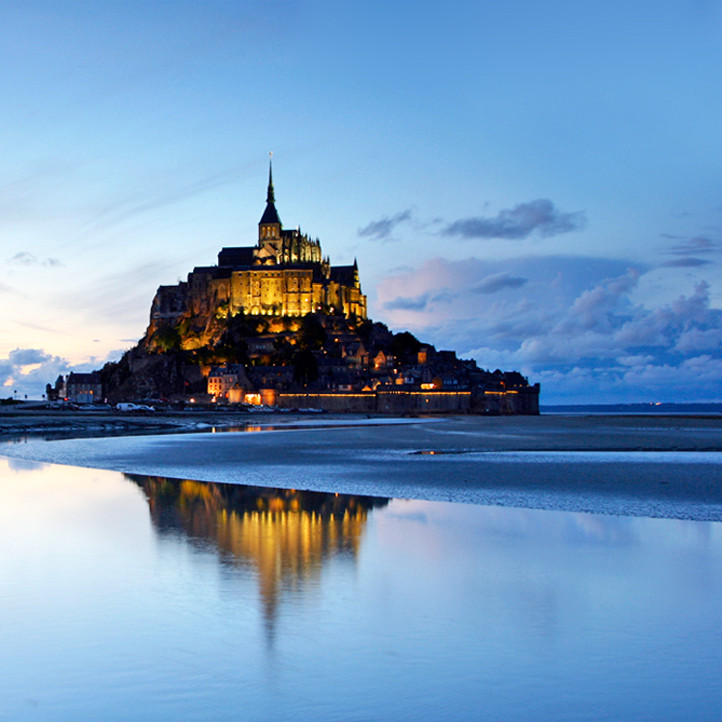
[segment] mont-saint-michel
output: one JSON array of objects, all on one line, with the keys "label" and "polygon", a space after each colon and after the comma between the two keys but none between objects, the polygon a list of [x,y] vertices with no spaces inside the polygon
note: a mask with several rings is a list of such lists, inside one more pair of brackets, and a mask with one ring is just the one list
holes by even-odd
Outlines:
[{"label": "mont-saint-michel", "polygon": [[116,364],[109,364],[100,372],[104,396],[113,400],[162,397],[175,400],[259,404],[282,408],[311,407],[335,411],[520,413],[538,414],[539,385],[531,385],[519,372],[484,371],[472,360],[459,360],[454,351],[440,350],[404,331],[394,332],[367,317],[367,299],[362,290],[357,262],[350,265],[332,265],[319,240],[297,230],[284,229],[276,205],[272,168],[269,162],[266,204],[258,225],[258,237],[256,245],[222,248],[215,266],[195,267],[183,283],[159,286],[151,306],[150,321],[144,338]]},{"label": "mont-saint-michel", "polygon": [[487,414],[539,414],[539,389],[517,371],[482,370],[474,360],[459,359],[454,351],[439,350],[406,331],[392,332],[385,324],[368,319],[366,297],[362,290],[358,265],[332,265],[329,256],[324,256],[320,241],[296,229],[283,229],[277,206],[270,162],[265,208],[258,224],[257,244],[220,249],[217,265],[195,267],[183,282],[159,286],[151,305],[150,322],[143,338],[117,362],[109,363],[98,372],[60,377],[47,394],[77,402],[159,400],[197,403],[262,405],[279,408],[314,408],[333,411],[397,413],[452,412]]}]

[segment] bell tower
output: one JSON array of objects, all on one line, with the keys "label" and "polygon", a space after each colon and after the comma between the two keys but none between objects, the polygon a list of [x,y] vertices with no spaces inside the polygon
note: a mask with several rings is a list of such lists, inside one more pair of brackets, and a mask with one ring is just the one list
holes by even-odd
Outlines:
[{"label": "bell tower", "polygon": [[258,245],[260,250],[265,252],[262,255],[267,259],[274,258],[278,263],[279,255],[282,249],[281,232],[281,221],[275,206],[275,196],[272,178],[272,163],[269,157],[269,175],[266,204],[265,210],[259,223],[259,238]]}]

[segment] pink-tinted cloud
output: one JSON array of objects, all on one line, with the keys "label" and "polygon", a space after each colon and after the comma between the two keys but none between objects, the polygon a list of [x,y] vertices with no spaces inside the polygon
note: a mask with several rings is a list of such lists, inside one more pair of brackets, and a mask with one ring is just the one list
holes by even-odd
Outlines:
[{"label": "pink-tinted cloud", "polygon": [[[601,402],[615,394],[628,400],[642,400],[651,395],[674,401],[680,389],[671,382],[684,380],[686,400],[722,395],[722,311],[710,305],[710,284],[700,281],[689,292],[655,305],[644,305],[636,294],[647,269],[620,261],[614,262],[580,257],[513,259],[509,261],[487,262],[472,258],[460,263],[438,258],[423,264],[415,270],[382,280],[379,285],[380,316],[394,327],[409,327],[420,337],[444,348],[455,348],[463,356],[472,356],[484,368],[517,369],[537,380],[547,380],[547,399],[571,399],[572,389],[585,390],[585,400],[594,397]],[[494,288],[493,295],[472,292],[483,282]],[[698,368],[706,388],[695,385],[694,368]],[[523,283],[503,283],[503,279],[524,279]],[[628,399],[627,384],[638,398]]]}]

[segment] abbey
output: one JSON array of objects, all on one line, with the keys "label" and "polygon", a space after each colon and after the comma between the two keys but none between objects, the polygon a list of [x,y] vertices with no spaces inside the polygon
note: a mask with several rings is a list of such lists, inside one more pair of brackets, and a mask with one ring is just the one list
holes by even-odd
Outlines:
[{"label": "abbey", "polygon": [[341,412],[374,413],[422,413],[539,414],[539,384],[531,385],[520,373],[482,370],[473,359],[458,359],[454,351],[440,350],[405,331],[394,333],[384,324],[367,318],[367,297],[362,293],[357,265],[333,266],[323,254],[320,243],[297,230],[284,230],[276,208],[272,169],[269,165],[266,205],[258,225],[258,240],[254,246],[222,248],[215,266],[195,267],[184,282],[159,287],[152,302],[150,321],[143,338],[117,362],[109,362],[98,372],[103,394],[93,387],[92,399],[107,398],[112,402],[134,401],[187,404],[266,406],[280,409],[309,408]]},{"label": "abbey", "polygon": [[216,266],[194,268],[187,280],[176,285],[159,287],[151,307],[151,324],[170,324],[185,316],[222,315],[234,316],[241,313],[252,316],[298,317],[311,313],[327,313],[365,320],[367,315],[366,297],[361,290],[357,265],[331,266],[329,259],[323,257],[319,239],[313,240],[298,230],[283,230],[276,203],[270,164],[266,205],[258,226],[258,243],[254,246],[222,248]]}]

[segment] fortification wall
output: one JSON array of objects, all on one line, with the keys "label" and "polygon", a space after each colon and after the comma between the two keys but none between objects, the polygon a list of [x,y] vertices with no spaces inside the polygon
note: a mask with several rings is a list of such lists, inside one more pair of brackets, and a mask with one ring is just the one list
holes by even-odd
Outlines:
[{"label": "fortification wall", "polygon": [[281,408],[291,409],[296,408],[316,408],[334,412],[371,413],[377,411],[377,403],[376,394],[372,392],[363,393],[290,393],[282,392],[277,395],[276,405]]},{"label": "fortification wall", "polygon": [[471,409],[471,391],[426,391],[386,390],[377,392],[377,411],[383,413],[407,413],[411,412],[428,413],[468,413]]},{"label": "fortification wall", "polygon": [[279,392],[275,400],[275,405],[281,408],[315,408],[333,412],[404,414],[413,413],[471,413],[495,415],[500,414],[539,414],[538,389],[532,386],[527,394],[519,391],[475,393],[468,391],[427,391],[385,390],[373,392],[349,393],[342,392],[308,393]]}]

